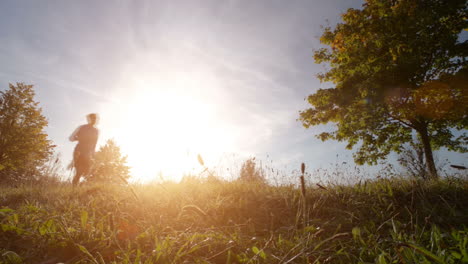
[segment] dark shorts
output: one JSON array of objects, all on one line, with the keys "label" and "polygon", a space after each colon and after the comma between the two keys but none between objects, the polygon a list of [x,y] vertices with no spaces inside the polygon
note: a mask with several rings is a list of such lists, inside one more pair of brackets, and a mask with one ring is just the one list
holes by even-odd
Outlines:
[{"label": "dark shorts", "polygon": [[91,155],[87,155],[83,154],[78,151],[75,151],[74,154],[74,166],[76,170],[77,174],[81,175],[85,175],[89,174],[93,163]]}]

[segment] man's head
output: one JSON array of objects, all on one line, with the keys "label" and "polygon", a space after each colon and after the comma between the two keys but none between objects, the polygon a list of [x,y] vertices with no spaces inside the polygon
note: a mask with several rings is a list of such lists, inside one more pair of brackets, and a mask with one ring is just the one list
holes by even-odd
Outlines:
[{"label": "man's head", "polygon": [[97,124],[98,120],[98,115],[95,113],[91,113],[86,116],[87,118],[88,124],[93,125]]}]

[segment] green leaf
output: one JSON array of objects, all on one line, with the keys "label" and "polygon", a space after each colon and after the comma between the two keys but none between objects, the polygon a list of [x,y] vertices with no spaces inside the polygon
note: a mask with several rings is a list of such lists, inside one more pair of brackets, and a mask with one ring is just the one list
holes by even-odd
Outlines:
[{"label": "green leaf", "polygon": [[140,260],[142,253],[140,249],[137,249],[137,254],[134,261],[134,264],[138,264],[141,263]]},{"label": "green leaf", "polygon": [[92,255],[85,247],[79,244],[76,244],[78,248],[79,248],[81,252],[85,253],[94,263],[99,264],[99,263]]},{"label": "green leaf", "polygon": [[445,261],[437,256],[431,252],[422,247],[419,246],[411,243],[408,243],[408,246],[416,250],[440,264],[445,264]]},{"label": "green leaf", "polygon": [[14,211],[14,210],[7,207],[4,207],[0,209],[0,213],[3,214],[9,213]]},{"label": "green leaf", "polygon": [[24,232],[25,234],[25,230],[19,227],[7,224],[0,224],[1,230],[5,232],[7,231],[11,231],[15,232],[19,235],[23,234]]},{"label": "green leaf", "polygon": [[352,230],[352,234],[354,239],[356,240],[360,238],[361,234],[361,231],[359,227],[354,227]]},{"label": "green leaf", "polygon": [[381,253],[378,257],[377,263],[380,264],[387,264],[387,262],[385,258],[385,253]]},{"label": "green leaf", "polygon": [[468,263],[468,236],[463,236],[463,240],[461,242],[460,240],[460,245],[459,245],[461,252],[463,256],[463,262]]},{"label": "green leaf", "polygon": [[461,259],[462,257],[462,255],[460,253],[453,251],[452,250],[451,255],[456,259]]},{"label": "green leaf", "polygon": [[15,252],[11,251],[5,251],[1,256],[8,261],[6,262],[9,263],[13,263],[11,264],[18,263],[23,263],[23,261],[21,257]]},{"label": "green leaf", "polygon": [[39,232],[41,236],[43,236],[47,233],[47,229],[46,224],[45,226],[44,224],[39,227]]},{"label": "green leaf", "polygon": [[50,219],[45,222],[39,227],[39,232],[42,236],[48,233],[55,231],[55,224],[53,219]]},{"label": "green leaf", "polygon": [[254,247],[253,245],[252,250],[254,254],[258,254],[260,250],[255,246]]},{"label": "green leaf", "polygon": [[254,246],[253,245],[252,250],[255,255],[259,255],[262,259],[266,259],[266,255],[264,251],[259,249],[258,247]]},{"label": "green leaf", "polygon": [[16,213],[12,215],[13,221],[16,225],[17,224],[19,223],[19,218],[18,213],[17,215]]}]

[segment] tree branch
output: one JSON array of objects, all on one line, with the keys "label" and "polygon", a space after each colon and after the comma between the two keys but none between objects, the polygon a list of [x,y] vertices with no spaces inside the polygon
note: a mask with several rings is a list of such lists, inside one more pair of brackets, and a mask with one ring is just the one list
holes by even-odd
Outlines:
[{"label": "tree branch", "polygon": [[410,123],[406,122],[401,119],[394,116],[389,113],[388,112],[389,117],[395,121],[399,122],[404,125],[411,128],[416,130],[416,127]]}]

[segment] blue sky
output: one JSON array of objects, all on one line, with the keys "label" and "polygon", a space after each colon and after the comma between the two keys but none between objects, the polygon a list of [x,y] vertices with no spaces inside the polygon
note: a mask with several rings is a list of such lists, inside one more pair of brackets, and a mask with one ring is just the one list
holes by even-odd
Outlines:
[{"label": "blue sky", "polygon": [[[312,135],[328,128],[324,126],[305,130],[297,120],[299,111],[309,107],[303,99],[322,86],[314,75],[323,70],[323,66],[313,64],[312,51],[320,46],[319,39],[322,25],[335,25],[339,20],[339,14],[351,7],[359,7],[362,1],[272,1],[230,1],[1,1],[0,7],[0,84],[3,90],[9,83],[22,82],[35,85],[38,100],[49,123],[47,131],[66,162],[71,158],[73,143],[66,141],[69,134],[84,121],[86,113],[97,112],[101,115],[101,144],[113,137],[121,146],[136,174],[148,179],[171,166],[181,152],[202,153],[209,164],[218,164],[220,156],[233,153],[241,158],[253,156],[271,160],[275,166],[291,170],[304,161],[310,168],[325,168],[338,161],[352,163],[351,152],[344,149],[345,144],[331,141],[323,143]],[[466,155],[450,155],[450,159],[461,164],[467,159]]]}]

